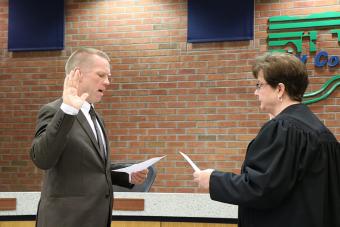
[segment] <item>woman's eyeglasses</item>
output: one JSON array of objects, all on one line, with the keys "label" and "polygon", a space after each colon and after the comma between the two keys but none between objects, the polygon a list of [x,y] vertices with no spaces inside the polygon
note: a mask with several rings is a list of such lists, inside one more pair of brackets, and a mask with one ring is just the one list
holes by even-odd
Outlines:
[{"label": "woman's eyeglasses", "polygon": [[257,82],[255,86],[256,86],[256,90],[260,90],[264,85],[267,85],[267,83],[265,83]]}]

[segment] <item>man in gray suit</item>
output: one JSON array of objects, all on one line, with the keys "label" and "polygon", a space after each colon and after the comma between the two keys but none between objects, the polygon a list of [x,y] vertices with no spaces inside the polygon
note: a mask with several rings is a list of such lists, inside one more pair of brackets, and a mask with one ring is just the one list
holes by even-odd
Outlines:
[{"label": "man in gray suit", "polygon": [[35,135],[30,152],[31,158],[36,166],[45,171],[42,190],[37,215],[37,227],[109,227],[111,223],[113,194],[112,183],[120,186],[131,187],[135,184],[140,184],[146,179],[147,170],[133,173],[129,176],[128,174],[111,171],[110,152],[109,145],[102,119],[93,111],[93,104],[100,101],[109,85],[110,69],[109,58],[104,52],[90,48],[76,50],[69,58],[65,67],[66,74],[62,98],[54,101],[43,106],[39,112]]}]

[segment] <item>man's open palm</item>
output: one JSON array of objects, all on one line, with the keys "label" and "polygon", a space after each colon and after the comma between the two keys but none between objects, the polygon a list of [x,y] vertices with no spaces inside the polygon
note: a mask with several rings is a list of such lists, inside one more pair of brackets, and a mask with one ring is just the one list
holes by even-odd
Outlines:
[{"label": "man's open palm", "polygon": [[83,93],[80,97],[78,94],[78,90],[80,79],[80,72],[78,68],[76,68],[70,72],[65,78],[64,82],[63,97],[63,102],[79,110],[88,96],[88,93]]}]

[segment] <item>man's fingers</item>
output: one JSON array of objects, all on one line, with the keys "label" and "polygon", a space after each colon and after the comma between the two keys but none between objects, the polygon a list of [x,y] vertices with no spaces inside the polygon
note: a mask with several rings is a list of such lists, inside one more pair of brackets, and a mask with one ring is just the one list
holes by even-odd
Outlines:
[{"label": "man's fingers", "polygon": [[78,89],[78,87],[80,79],[80,72],[79,68],[76,68],[74,73],[73,78],[74,87]]},{"label": "man's fingers", "polygon": [[139,175],[143,177],[147,176],[148,171],[146,170],[144,170],[140,172]]},{"label": "man's fingers", "polygon": [[142,172],[137,172],[135,175],[137,179],[138,179],[142,180],[146,178],[147,174]]},{"label": "man's fingers", "polygon": [[132,183],[138,184],[142,182],[140,178],[139,180],[136,176],[132,176]]},{"label": "man's fingers", "polygon": [[[79,70],[80,69],[76,68],[72,70],[71,70],[69,74],[66,76],[65,81],[65,86],[66,88],[75,87],[77,88],[78,87],[77,84],[78,83],[79,83],[79,79],[78,78],[78,82],[76,82],[75,80],[76,78],[76,74],[79,74]],[[77,77],[79,78],[79,76]]]},{"label": "man's fingers", "polygon": [[80,69],[76,67],[67,74],[64,81],[63,97],[63,101],[67,104],[79,110],[88,97],[90,95],[87,93],[83,93],[83,94],[79,96],[78,93],[78,89],[81,78],[81,74]]},{"label": "man's fingers", "polygon": [[132,174],[131,178],[133,182],[139,184],[143,182],[144,182],[147,177],[148,170],[146,170],[148,169],[144,170],[132,173]]},{"label": "man's fingers", "polygon": [[137,177],[136,176],[135,181],[136,183],[140,183],[143,182],[143,178]]},{"label": "man's fingers", "polygon": [[79,68],[74,68],[76,69],[71,70],[71,72],[67,75],[65,79],[65,84],[63,84],[67,87],[71,87],[78,88],[80,77],[80,73]]},{"label": "man's fingers", "polygon": [[69,81],[71,76],[74,72],[74,69],[73,71],[72,69],[70,73],[66,75],[64,82],[64,87],[70,86],[69,85]]}]

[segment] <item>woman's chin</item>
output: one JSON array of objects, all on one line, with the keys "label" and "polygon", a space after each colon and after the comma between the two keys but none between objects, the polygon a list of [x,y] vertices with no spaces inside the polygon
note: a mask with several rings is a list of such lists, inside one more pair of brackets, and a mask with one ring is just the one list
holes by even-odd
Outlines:
[{"label": "woman's chin", "polygon": [[269,113],[271,112],[267,109],[269,108],[264,107],[266,106],[260,105],[260,108],[261,112]]}]

